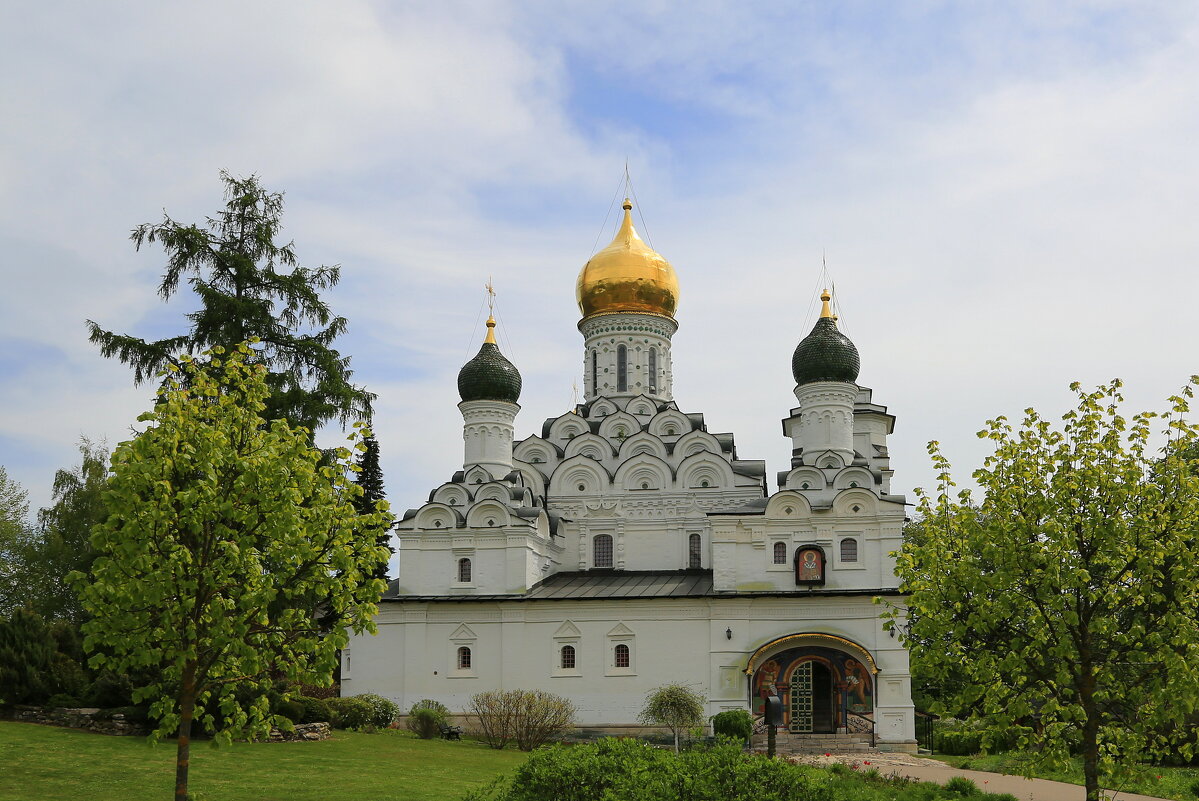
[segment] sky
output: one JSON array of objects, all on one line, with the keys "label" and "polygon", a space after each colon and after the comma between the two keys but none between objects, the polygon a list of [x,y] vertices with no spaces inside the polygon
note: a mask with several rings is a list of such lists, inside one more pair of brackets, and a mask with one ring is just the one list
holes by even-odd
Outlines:
[{"label": "sky", "polygon": [[[1017,418],[1029,406],[1055,418],[1072,406],[1071,381],[1091,386],[1121,377],[1130,411],[1161,408],[1198,368],[1193,308],[1199,287],[1199,3],[1146,0],[1074,2],[493,2],[45,2],[0,4],[0,465],[27,489],[32,510],[50,503],[54,471],[77,463],[80,437],[114,445],[128,438],[153,392],[88,342],[85,321],[148,339],[181,333],[196,301],[184,293],[166,304],[156,294],[164,253],[129,242],[131,228],[163,217],[195,223],[222,207],[220,171],[258,176],[265,187],[286,193],[285,231],[304,265],[341,264],[342,282],[324,298],[350,325],[336,347],[351,358],[355,380],[378,395],[375,421],[388,495],[397,510],[418,506],[463,460],[455,374],[480,347],[486,282],[496,285],[501,347],[524,375],[518,438],[570,408],[584,360],[573,287],[580,267],[613,236],[627,162],[643,236],[675,266],[682,287],[673,349],[676,401],[685,412],[703,412],[711,432],[734,432],[741,459],[766,459],[769,476],[787,468],[790,449],[779,422],[795,404],[789,356],[814,323],[826,263],[843,326],[862,354],[860,380],[898,419],[890,442],[895,492],[936,485],[926,443],[938,440],[964,486],[989,450],[974,434],[997,414]],[[341,440],[333,428],[320,433],[323,445]]]}]

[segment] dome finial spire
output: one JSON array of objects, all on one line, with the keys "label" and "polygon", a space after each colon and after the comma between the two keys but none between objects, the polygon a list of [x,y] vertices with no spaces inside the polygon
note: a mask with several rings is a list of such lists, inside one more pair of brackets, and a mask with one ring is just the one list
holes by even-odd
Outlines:
[{"label": "dome finial spire", "polygon": [[822,303],[822,310],[820,316],[822,318],[836,319],[832,313],[830,305],[831,295],[826,287],[820,296]]},{"label": "dome finial spire", "polygon": [[486,322],[487,332],[484,343],[497,344],[495,333],[496,322],[494,318],[494,306],[495,292],[490,276],[486,286],[488,297],[489,316]]}]

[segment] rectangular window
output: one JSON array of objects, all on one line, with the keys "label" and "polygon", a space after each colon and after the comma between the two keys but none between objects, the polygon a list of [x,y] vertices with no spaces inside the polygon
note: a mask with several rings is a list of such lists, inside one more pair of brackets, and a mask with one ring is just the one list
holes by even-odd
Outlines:
[{"label": "rectangular window", "polygon": [[627,349],[625,345],[619,345],[617,348],[617,392],[623,392],[627,391],[628,382],[627,381]]},{"label": "rectangular window", "polygon": [[609,568],[613,566],[613,545],[611,535],[605,534],[600,534],[595,537],[593,541],[593,566],[599,568]]}]

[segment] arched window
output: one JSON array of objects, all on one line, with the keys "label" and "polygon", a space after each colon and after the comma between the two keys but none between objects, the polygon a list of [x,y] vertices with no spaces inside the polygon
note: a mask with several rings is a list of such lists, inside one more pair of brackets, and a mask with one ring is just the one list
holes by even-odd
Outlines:
[{"label": "arched window", "polygon": [[648,387],[651,394],[657,392],[657,351],[656,347],[649,348],[648,363]]},{"label": "arched window", "polygon": [[840,548],[840,560],[843,562],[858,562],[858,543],[856,539],[852,538],[841,539]]},{"label": "arched window", "polygon": [[599,394],[598,379],[598,350],[593,350],[591,354],[591,387],[592,395],[594,396]]},{"label": "arched window", "polygon": [[693,533],[689,535],[688,547],[689,553],[689,568],[699,568],[702,566],[701,561],[701,537],[699,533]]},{"label": "arched window", "polygon": [[627,377],[627,349],[625,345],[617,345],[617,392],[623,392],[627,391],[628,384]]},{"label": "arched window", "polygon": [[563,669],[574,669],[576,665],[576,654],[574,646],[570,645],[565,645],[561,648],[560,657],[560,667]]},{"label": "arched window", "polygon": [[464,646],[462,646],[457,649],[457,666],[459,670],[471,670],[472,662],[471,648]]},{"label": "arched window", "polygon": [[781,542],[776,542],[773,546],[773,563],[777,565],[786,564],[787,558],[787,547],[785,543]]},{"label": "arched window", "polygon": [[471,560],[468,558],[462,558],[458,560],[458,581],[464,583],[469,583],[472,579],[472,569]]},{"label": "arched window", "polygon": [[593,541],[593,567],[602,568],[609,568],[613,566],[613,545],[611,535],[607,534],[596,535]]},{"label": "arched window", "polygon": [[618,668],[626,668],[630,667],[630,650],[628,645],[622,643],[616,645],[614,649],[614,666]]}]

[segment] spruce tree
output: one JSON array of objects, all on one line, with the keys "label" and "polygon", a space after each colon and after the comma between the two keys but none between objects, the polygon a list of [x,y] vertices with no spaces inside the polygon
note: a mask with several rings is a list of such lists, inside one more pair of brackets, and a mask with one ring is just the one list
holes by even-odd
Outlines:
[{"label": "spruce tree", "polygon": [[368,419],[374,395],[351,383],[350,360],[331,347],[334,340],[346,330],[346,318],[334,316],[317,291],[334,287],[340,279],[339,266],[299,267],[293,243],[278,245],[284,196],[261,187],[256,176],[237,178],[223,171],[226,207],[200,225],[179,223],[166,215],[160,223],[135,227],[130,237],[139,251],[143,244],[161,244],[168,262],[157,293],[168,301],[185,281],[199,298],[201,308],[188,314],[189,332],[154,342],[108,331],[89,319],[90,340],[99,346],[103,357],[115,357],[132,367],[136,384],[150,381],[170,365],[179,366],[178,354],[196,355],[216,346],[230,349],[257,336],[260,361],[268,367],[267,383],[271,391],[263,414],[264,420],[281,419],[313,431],[328,420],[337,419],[343,427],[350,421]]},{"label": "spruce tree", "polygon": [[[353,499],[353,505],[359,514],[365,515],[374,513],[376,502],[386,499],[382,473],[379,461],[379,449],[377,441],[372,432],[368,432],[363,438],[362,442],[365,447],[355,464],[359,469],[354,478],[355,483],[362,488],[363,493]],[[389,528],[378,533],[377,545],[388,548],[389,553],[395,553],[391,543],[391,534]],[[386,581],[388,577],[388,566],[385,561],[377,567],[373,577]]]}]

